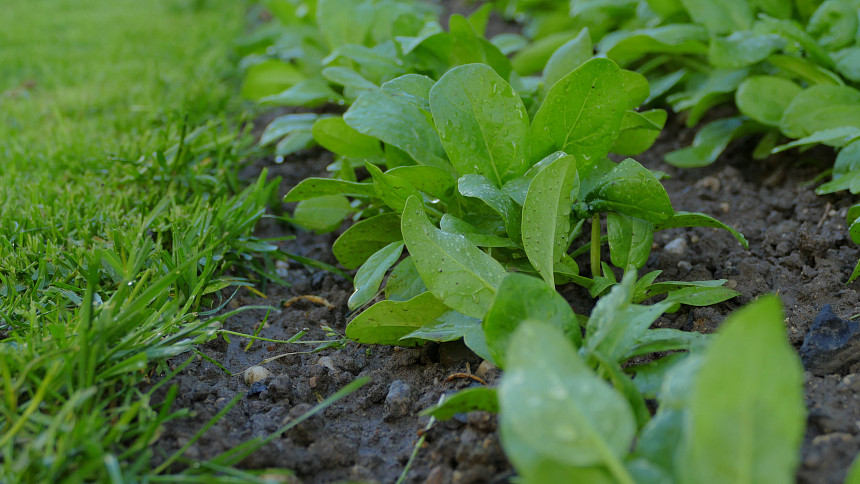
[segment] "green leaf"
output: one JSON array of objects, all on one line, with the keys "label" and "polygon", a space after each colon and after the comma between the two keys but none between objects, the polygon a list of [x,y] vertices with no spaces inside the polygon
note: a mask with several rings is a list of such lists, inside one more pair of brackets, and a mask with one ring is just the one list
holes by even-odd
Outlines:
[{"label": "green leaf", "polygon": [[827,129],[822,131],[818,131],[810,135],[786,144],[775,147],[771,150],[771,153],[777,153],[794,148],[820,144],[836,147],[844,147],[860,137],[860,127],[848,126],[842,126],[835,128]]},{"label": "green leaf", "polygon": [[528,115],[522,101],[506,81],[488,66],[480,64],[469,64],[452,69],[439,80],[430,92],[430,104],[435,124],[450,160],[460,175],[471,174],[480,174],[490,179],[500,188],[504,182],[523,174],[527,169],[528,135]]},{"label": "green leaf", "polygon": [[683,168],[690,168],[706,166],[714,162],[725,149],[728,144],[739,132],[743,126],[743,121],[739,118],[727,118],[716,120],[706,125],[697,132],[694,138],[692,146],[675,150],[664,156],[665,161],[671,165]]},{"label": "green leaf", "polygon": [[[471,332],[476,329],[480,332],[481,320],[476,318],[464,315],[456,311],[451,311],[436,319],[433,323],[420,328],[404,336],[403,339],[410,339],[414,338],[431,341],[444,342],[457,340],[462,338],[466,339]],[[481,356],[479,352],[473,349],[475,353]],[[472,348],[467,341],[466,345]]]},{"label": "green leaf", "polygon": [[621,71],[615,63],[607,59],[596,58],[587,62],[558,81],[548,92],[545,100],[534,117],[530,130],[531,160],[538,160],[556,151],[583,156],[587,160],[598,159],[606,156],[619,135],[626,104],[626,98]]},{"label": "green leaf", "polygon": [[401,229],[408,249],[421,276],[430,291],[446,305],[468,316],[482,318],[490,304],[498,286],[505,275],[505,269],[494,259],[470,243],[461,235],[445,233],[433,226],[427,218],[420,200],[416,197],[409,197],[403,212]]},{"label": "green leaf", "polygon": [[415,297],[427,290],[416,268],[411,256],[407,256],[399,263],[393,269],[386,283],[385,292],[386,299],[397,301],[404,301]]},{"label": "green leaf", "polygon": [[601,40],[598,50],[617,63],[622,66],[627,66],[646,55],[659,53],[676,54],[706,55],[708,51],[708,33],[704,28],[698,25],[686,24],[672,24],[658,27],[631,31],[621,31],[609,34]]},{"label": "green leaf", "polygon": [[344,195],[356,197],[375,197],[376,193],[373,184],[352,182],[338,179],[312,177],[304,179],[297,185],[290,190],[284,198],[284,203],[296,202],[322,196],[333,195]]},{"label": "green leaf", "polygon": [[456,184],[456,181],[449,172],[432,166],[413,165],[411,166],[402,166],[390,169],[385,173],[401,178],[418,190],[438,199],[449,201],[453,197]]},{"label": "green leaf", "polygon": [[680,0],[690,15],[694,22],[705,26],[711,34],[728,34],[738,31],[749,30],[754,18],[749,2],[745,0]]},{"label": "green leaf", "polygon": [[804,90],[795,96],[785,111],[779,126],[784,134],[793,138],[801,138],[819,131],[847,126],[860,127],[860,91],[847,86],[815,85]]},{"label": "green leaf", "polygon": [[685,227],[709,227],[727,230],[738,240],[745,249],[749,250],[749,245],[747,240],[740,232],[718,220],[704,213],[679,211],[674,213],[672,218],[659,224],[655,230],[667,230],[672,228]]},{"label": "green leaf", "polygon": [[340,117],[330,117],[318,120],[313,126],[312,131],[314,138],[318,144],[338,155],[347,157],[368,158],[382,156],[383,154],[379,141],[373,137],[362,134],[352,128]]},{"label": "green leaf", "polygon": [[299,202],[294,211],[294,222],[299,225],[307,229],[313,230],[319,233],[325,233],[330,232],[338,228],[348,214],[354,211],[347,198],[341,195],[327,195],[306,200]]},{"label": "green leaf", "polygon": [[483,411],[497,414],[499,406],[496,388],[476,387],[465,389],[445,398],[443,402],[427,409],[421,412],[421,415],[434,417],[440,420],[448,420],[452,418],[457,414],[475,411]]},{"label": "green leaf", "polygon": [[529,186],[522,212],[522,232],[523,246],[530,262],[549,285],[554,287],[554,266],[566,252],[570,244],[570,214],[573,198],[579,191],[579,181],[576,168],[577,162],[574,156],[566,155],[560,157],[542,169],[534,178]]},{"label": "green leaf", "polygon": [[[628,111],[635,110],[649,98],[650,94],[650,87],[647,78],[640,73],[622,68],[621,72],[625,90],[627,97],[627,102],[626,107]],[[650,112],[655,112],[656,110]]]},{"label": "green leaf", "polygon": [[517,273],[509,273],[502,281],[492,304],[484,319],[483,326],[490,354],[500,367],[505,368],[505,358],[511,336],[523,321],[538,321],[547,323],[564,332],[566,339],[578,347],[581,343],[580,327],[575,314],[570,305],[560,294],[537,278]]},{"label": "green leaf", "polygon": [[804,54],[817,64],[829,69],[834,67],[834,63],[826,50],[808,33],[796,21],[762,17],[756,23],[755,28],[757,32],[764,33],[776,33],[787,39],[788,42],[802,48]]},{"label": "green leaf", "polygon": [[508,79],[512,70],[511,61],[492,44],[484,38],[477,35],[470,24],[462,15],[454,14],[449,19],[450,43],[450,58],[451,66],[457,66],[475,63],[486,64],[496,71],[501,78]]},{"label": "green leaf", "polygon": [[844,484],[860,484],[860,459],[857,457],[855,457],[848,471],[845,479]]},{"label": "green leaf", "polygon": [[633,305],[632,301],[636,278],[636,270],[625,272],[621,283],[613,286],[609,293],[598,301],[593,310],[586,326],[585,347],[587,354],[599,352],[611,360],[622,363],[628,353],[647,332],[652,323],[666,311],[678,305],[664,302],[648,306]]},{"label": "green leaf", "polygon": [[304,80],[305,76],[294,65],[278,60],[269,60],[253,65],[246,70],[241,95],[246,98],[254,101],[282,92]]},{"label": "green leaf", "polygon": [[630,156],[642,153],[651,147],[663,129],[668,115],[666,111],[661,109],[657,109],[643,112],[631,111],[626,111],[622,121],[621,134],[609,151],[624,156]]},{"label": "green leaf", "polygon": [[[522,468],[520,457],[523,453],[513,450],[524,448],[528,454],[536,454],[536,461],[554,461],[565,466],[593,466],[605,464],[624,472],[620,462],[627,453],[635,434],[635,421],[627,401],[609,385],[592,373],[560,331],[546,323],[526,320],[512,336],[507,357],[508,366],[499,388],[500,421],[502,444],[519,471],[527,475],[536,473],[536,469]],[[590,482],[565,480],[549,482]]]},{"label": "green leaf", "polygon": [[404,244],[401,240],[397,242],[393,242],[373,254],[361,267],[356,274],[354,281],[355,291],[350,297],[348,301],[348,305],[349,309],[353,310],[365,304],[375,296],[387,271],[399,258],[402,252]]},{"label": "green leaf", "polygon": [[813,37],[817,38],[819,45],[828,50],[837,50],[848,46],[856,42],[855,37],[858,31],[858,23],[857,4],[848,0],[825,0],[813,14],[809,21],[806,29]]},{"label": "green leaf", "polygon": [[722,302],[735,297],[742,293],[725,287],[720,286],[718,287],[689,287],[669,292],[668,296],[663,302],[670,302],[693,306],[708,306]]},{"label": "green leaf", "polygon": [[373,7],[371,3],[363,0],[316,0],[316,20],[320,32],[331,50],[345,44],[364,44],[367,37],[373,16]]},{"label": "green leaf", "polygon": [[315,107],[330,102],[335,102],[343,99],[341,96],[330,88],[327,82],[320,79],[312,78],[300,82],[287,89],[282,92],[265,97],[260,100],[261,103],[278,106],[296,106]]},{"label": "green leaf", "polygon": [[567,31],[563,32],[556,32],[526,45],[514,55],[511,62],[515,72],[520,76],[527,76],[539,72],[544,69],[553,53],[560,47],[571,39],[576,33]]},{"label": "green leaf", "polygon": [[779,127],[784,113],[794,97],[801,92],[802,88],[795,83],[782,77],[772,76],[751,76],[741,83],[735,95],[735,101],[738,108],[743,114],[766,125]]},{"label": "green leaf", "polygon": [[430,91],[436,82],[427,76],[416,74],[407,74],[386,82],[382,86],[382,91],[393,99],[411,104],[419,108],[429,112],[430,108],[429,100],[430,96]]},{"label": "green leaf", "polygon": [[844,83],[840,77],[831,71],[804,58],[790,55],[783,55],[775,54],[767,58],[767,62],[781,70],[790,77],[794,77],[812,84],[844,85]]},{"label": "green leaf", "polygon": [[370,81],[354,70],[346,67],[339,66],[325,67],[320,74],[333,83],[349,88],[360,90],[372,90],[379,89],[377,85]]},{"label": "green leaf", "polygon": [[759,34],[748,31],[732,32],[728,37],[716,37],[712,38],[709,49],[708,58],[711,64],[715,67],[723,69],[736,69],[748,66],[762,61],[785,45],[785,39],[775,34]]},{"label": "green leaf", "polygon": [[405,151],[418,163],[437,167],[449,171],[451,170],[450,163],[444,159],[444,151],[439,141],[439,136],[422,111],[413,105],[396,100],[381,92],[368,92],[361,95],[343,116],[344,121],[351,127],[360,133],[371,136]]},{"label": "green leaf", "polygon": [[689,419],[676,460],[680,465],[681,481],[705,484],[726,482],[767,484],[794,482],[806,420],[803,389],[803,370],[796,352],[787,340],[783,313],[777,296],[765,296],[730,316],[722,326],[717,337],[707,349],[694,383],[690,400]]},{"label": "green leaf", "polygon": [[347,229],[333,244],[332,251],[339,263],[348,269],[354,269],[360,266],[372,255],[390,243],[402,240],[400,228],[400,217],[397,213],[388,212],[361,221]]},{"label": "green leaf", "polygon": [[484,202],[501,216],[505,224],[508,236],[516,243],[521,240],[522,211],[515,204],[511,197],[497,188],[492,182],[479,175],[465,175],[458,180],[458,189],[462,196],[476,198]]},{"label": "green leaf", "polygon": [[838,72],[847,79],[856,83],[860,81],[860,47],[849,47],[833,54]]},{"label": "green leaf", "polygon": [[266,146],[282,139],[283,137],[296,132],[305,132],[310,131],[314,124],[318,120],[319,116],[313,113],[304,113],[302,114],[292,114],[277,117],[266,127],[261,136],[259,143],[260,146]]},{"label": "green leaf", "polygon": [[414,346],[423,342],[418,339],[401,339],[406,335],[420,328],[436,323],[439,318],[453,311],[428,292],[426,292],[406,301],[382,301],[375,304],[360,314],[349,323],[345,332],[347,337],[360,343],[369,344],[382,344],[404,346]]},{"label": "green leaf", "polygon": [[476,227],[462,220],[445,213],[440,222],[440,228],[444,231],[450,233],[463,235],[471,242],[479,247],[497,247],[518,248],[520,247],[509,239],[492,234],[485,233],[481,231]]},{"label": "green leaf", "polygon": [[365,167],[372,176],[376,193],[379,198],[387,205],[397,213],[401,213],[408,197],[414,197],[421,199],[421,194],[403,178],[383,172],[375,165],[366,162]]},{"label": "green leaf", "polygon": [[646,263],[650,254],[654,231],[654,224],[643,220],[616,213],[610,212],[607,219],[607,230],[611,261],[615,266],[625,270],[629,268],[639,269]]},{"label": "green leaf", "polygon": [[670,219],[674,213],[668,195],[663,187],[651,171],[643,167],[632,159],[625,159],[598,180],[594,187],[584,198],[593,211],[613,211],[655,223],[661,223]]},{"label": "green leaf", "polygon": [[584,63],[592,58],[594,53],[594,48],[588,28],[583,28],[577,36],[562,45],[552,54],[543,70],[543,76],[544,94],[561,79]]}]

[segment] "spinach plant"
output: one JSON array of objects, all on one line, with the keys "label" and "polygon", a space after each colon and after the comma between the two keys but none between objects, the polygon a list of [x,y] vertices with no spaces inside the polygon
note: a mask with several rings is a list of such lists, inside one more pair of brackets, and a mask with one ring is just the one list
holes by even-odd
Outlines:
[{"label": "spinach plant", "polygon": [[[347,335],[362,342],[411,344],[426,339],[444,340],[462,338],[476,351],[486,356],[480,324],[508,270],[537,275],[551,289],[558,283],[573,282],[589,288],[596,297],[617,282],[610,266],[601,262],[602,218],[606,218],[610,261],[621,270],[638,269],[646,263],[655,230],[686,226],[728,227],[704,214],[675,212],[657,176],[633,160],[611,161],[607,155],[619,146],[628,149],[638,137],[644,150],[654,135],[624,121],[642,116],[635,108],[647,95],[647,86],[638,74],[625,72],[609,59],[595,58],[573,67],[547,90],[531,118],[516,90],[487,64],[469,64],[452,69],[436,81],[407,74],[359,97],[342,118],[322,121],[330,131],[317,141],[340,156],[333,166],[336,178],[308,178],[285,196],[285,202],[299,202],[294,215],[298,224],[332,230],[350,213],[359,221],[338,238],[332,251],[345,268],[359,268],[350,308],[357,310],[373,300],[389,270],[386,298],[358,315],[347,328]],[[642,277],[637,290],[637,302],[665,293],[679,303],[701,305],[722,301],[737,294],[717,283],[655,283],[657,272]],[[591,277],[581,273],[570,246],[591,220],[591,239],[585,251],[591,253]],[[405,246],[410,256],[399,260]]]},{"label": "spinach plant", "polygon": [[[635,277],[632,272],[596,304],[582,336],[569,306],[559,295],[529,276],[510,274],[503,285],[528,288],[517,297],[500,291],[485,321],[488,347],[497,351],[506,370],[498,389],[482,387],[463,391],[425,413],[444,419],[472,410],[499,412],[502,445],[524,482],[688,483],[749,482],[788,483],[794,480],[805,421],[802,368],[785,335],[779,299],[769,295],[732,314],[716,336],[647,327],[674,302],[666,301],[650,306],[632,305]],[[688,351],[672,353],[645,363],[620,367],[631,356],[680,349]],[[645,406],[645,398],[659,402],[654,416]],[[530,288],[527,278],[539,283]]]},{"label": "spinach plant", "polygon": [[[426,75],[437,78],[453,66],[482,61],[491,65],[506,79],[511,71],[510,61],[498,47],[483,37],[491,7],[480,8],[467,18],[459,15],[451,16],[447,33],[440,26],[436,9],[426,2],[413,0],[280,0],[266,2],[268,9],[279,21],[246,39],[245,58],[246,72],[243,94],[266,105],[316,107],[326,104],[351,105],[362,93],[378,90],[382,84],[407,74]],[[276,156],[284,156],[312,145],[316,136],[312,129],[316,121],[330,117],[312,113],[283,115],[273,120],[262,135],[261,146],[276,144]]]}]

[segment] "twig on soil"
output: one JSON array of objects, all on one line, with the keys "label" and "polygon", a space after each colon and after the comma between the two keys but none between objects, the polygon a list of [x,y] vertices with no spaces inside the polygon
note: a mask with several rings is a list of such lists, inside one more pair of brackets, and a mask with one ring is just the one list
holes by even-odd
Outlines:
[{"label": "twig on soil", "polygon": [[453,373],[446,378],[445,383],[450,382],[454,380],[463,378],[475,380],[483,385],[487,385],[487,382],[479,377],[476,376],[469,373]]},{"label": "twig on soil", "polygon": [[817,224],[817,229],[820,229],[823,225],[828,217],[832,206],[831,202],[827,202],[822,216]]},{"label": "twig on soil", "polygon": [[323,306],[330,310],[336,307],[324,298],[319,296],[309,295],[301,295],[289,299],[283,303],[283,307],[287,308],[291,306],[295,303],[302,300],[310,302],[319,305]]}]

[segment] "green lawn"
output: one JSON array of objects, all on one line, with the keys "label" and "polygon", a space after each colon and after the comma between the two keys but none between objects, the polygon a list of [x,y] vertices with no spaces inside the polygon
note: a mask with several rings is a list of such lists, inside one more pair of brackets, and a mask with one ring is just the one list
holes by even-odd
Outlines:
[{"label": "green lawn", "polygon": [[225,268],[266,246],[249,234],[272,194],[273,186],[258,181],[245,188],[236,174],[252,143],[240,129],[241,110],[233,42],[245,29],[246,2],[231,0],[4,0],[0,13],[0,191],[0,459],[0,482],[129,482],[151,473],[149,444],[169,414],[167,405],[153,406],[136,385],[152,374],[165,372],[157,362],[186,350],[209,334],[200,317],[217,308],[216,289],[241,282],[223,276]]}]

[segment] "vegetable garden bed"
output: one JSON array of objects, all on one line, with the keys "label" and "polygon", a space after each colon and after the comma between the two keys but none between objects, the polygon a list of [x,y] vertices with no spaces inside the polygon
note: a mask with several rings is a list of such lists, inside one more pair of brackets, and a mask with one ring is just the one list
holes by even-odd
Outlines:
[{"label": "vegetable garden bed", "polygon": [[[428,82],[426,100],[415,94],[419,80],[381,87],[339,69],[269,99],[285,104],[329,92],[326,83],[343,85],[344,111],[303,130],[294,130],[278,147],[284,154],[257,161],[246,175],[253,177],[263,170],[282,177],[281,194],[308,211],[289,220],[327,233],[332,221],[314,219],[311,211],[331,208],[306,201],[346,195],[344,213],[394,218],[403,238],[384,241],[353,265],[330,250],[351,223],[343,222],[334,234],[312,235],[271,220],[258,227],[258,236],[269,239],[295,233],[296,239],[279,245],[293,261],[268,268],[292,286],[267,285],[264,296],[242,291],[231,305],[275,307],[244,312],[227,320],[218,338],[198,348],[202,357],[171,359],[179,386],[174,405],[192,409],[193,417],[173,422],[153,447],[164,456],[184,448],[187,459],[209,459],[255,437],[275,437],[241,463],[242,468],[292,468],[302,482],[365,481],[394,482],[506,482],[518,474],[534,482],[555,482],[551,476],[577,476],[587,482],[659,482],[660,473],[677,472],[688,479],[723,459],[743,459],[745,450],[727,445],[720,425],[766,442],[782,434],[789,440],[798,421],[793,376],[795,360],[780,344],[755,346],[778,333],[772,318],[780,313],[775,298],[761,296],[776,292],[784,305],[787,340],[804,356],[807,417],[797,480],[805,483],[842,482],[860,446],[859,362],[850,337],[845,351],[826,351],[826,334],[852,331],[860,297],[848,281],[859,255],[845,224],[853,201],[847,193],[816,196],[809,181],[828,168],[833,153],[823,148],[753,160],[757,138],[740,138],[712,166],[680,170],[661,161],[668,152],[691,145],[695,133],[672,115],[655,144],[635,162],[614,155],[605,173],[569,175],[592,158],[643,151],[616,141],[663,123],[655,112],[638,110],[637,77],[604,59],[582,62],[570,73],[544,69],[545,88],[534,90],[524,125],[509,121],[505,127],[531,134],[531,162],[516,150],[487,146],[489,165],[479,166],[481,150],[458,131],[527,111],[505,93],[523,87],[507,81],[491,48],[474,41],[489,66],[468,62]],[[557,113],[580,86],[578,76],[593,78],[591,86],[619,93],[623,101],[584,98],[583,105],[600,112],[614,101],[643,124],[612,138],[598,119],[591,128],[610,141],[570,140],[553,132],[568,119]],[[433,170],[409,172],[410,157],[440,171],[452,164],[460,195],[482,200],[496,211],[496,233],[475,229],[481,220],[466,202],[440,201],[422,175],[437,177]],[[713,334],[730,317],[725,334],[714,340],[697,370],[714,386],[696,387],[694,400],[673,399],[672,377],[684,388],[683,371],[662,368],[687,356],[677,350],[699,351],[695,333]],[[379,312],[408,313],[422,293],[454,314],[451,325],[422,332],[396,329]],[[649,307],[653,329],[666,336],[646,351],[603,344],[609,321],[625,316],[641,325]],[[507,275],[493,289],[475,288],[471,300],[435,280],[432,271],[447,272],[446,256],[475,273],[478,279],[446,279],[448,285],[494,279],[495,266],[537,276]],[[385,274],[407,248],[424,292],[408,287],[384,292],[391,305],[383,306],[371,273]],[[773,421],[742,421],[720,416],[720,401],[762,411],[758,398],[773,405]],[[586,447],[574,437],[553,434],[552,427],[591,417],[603,431]],[[638,306],[661,282],[633,297],[635,276],[657,271],[670,297],[652,306]],[[369,383],[282,434],[280,429],[358,378]],[[566,392],[593,396],[580,415],[535,411],[558,393],[562,402],[582,402]],[[775,450],[776,462],[746,466],[781,482],[793,472],[792,457]],[[492,96],[490,120],[456,110],[458,97]],[[547,286],[555,287],[580,319],[552,313],[553,296],[538,295]],[[683,447],[676,449],[682,430],[660,426],[660,418],[681,420],[681,400],[696,410],[683,419]],[[241,377],[243,370],[262,363],[271,375],[249,386]],[[543,309],[552,324],[525,324],[517,331],[504,326],[505,318],[531,321]],[[483,318],[484,342],[463,328],[467,319]],[[746,248],[721,223],[682,212],[707,213],[746,236]],[[411,145],[384,131],[400,126],[417,134]],[[563,456],[541,442],[547,435],[571,446]],[[688,431],[710,436],[725,446],[690,443]],[[352,152],[384,161],[346,167]],[[341,181],[300,185],[309,177],[328,177],[327,166]],[[474,388],[467,403],[452,408],[455,391]],[[356,287],[333,266],[359,268]],[[520,291],[542,302],[542,309],[513,301]],[[402,112],[384,111],[389,96],[411,106]],[[463,16],[451,24],[452,37],[470,31]],[[591,247],[568,258],[553,253],[559,247]],[[362,344],[352,341],[411,345],[421,338],[432,340],[416,348]],[[313,139],[342,156],[335,158],[319,148],[299,149]],[[630,203],[612,189],[621,186],[642,196]],[[608,233],[610,254],[594,250],[601,233]],[[197,441],[188,440],[215,417],[214,425]],[[585,335],[571,335],[569,321],[582,323]],[[494,19],[488,30],[509,31],[511,26]],[[658,187],[661,182],[672,204],[665,210]],[[566,346],[564,335],[578,348],[585,364]],[[417,284],[395,268],[391,278]],[[431,416],[421,413],[440,402],[448,398]],[[408,111],[415,127],[396,117]],[[340,52],[360,65],[361,54]],[[590,234],[582,226],[603,219]],[[614,383],[612,391],[589,371]],[[505,129],[492,134],[518,140]],[[548,211],[529,219],[535,206]],[[744,385],[762,384],[759,395]],[[634,425],[640,433],[631,453]],[[502,424],[493,414],[501,404]],[[457,229],[466,235],[446,239]],[[623,371],[637,375],[630,384]],[[502,204],[494,195],[511,196]]]}]

